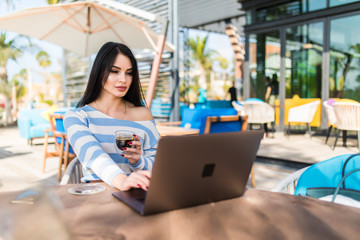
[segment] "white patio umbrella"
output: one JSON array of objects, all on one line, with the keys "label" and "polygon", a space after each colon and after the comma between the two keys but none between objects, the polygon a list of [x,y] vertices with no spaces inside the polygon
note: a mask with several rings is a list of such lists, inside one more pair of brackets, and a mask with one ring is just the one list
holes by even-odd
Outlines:
[{"label": "white patio umbrella", "polygon": [[[87,0],[64,4],[58,4],[35,8],[29,8],[5,15],[0,17],[0,29],[16,32],[31,37],[36,38],[54,43],[62,47],[67,50],[77,53],[83,56],[88,56],[98,51],[103,44],[109,41],[120,42],[125,44],[132,49],[151,49],[156,51],[151,71],[150,81],[146,97],[146,101],[149,107],[155,94],[155,89],[157,81],[163,50],[171,52],[175,49],[173,45],[165,42],[168,21],[160,16],[111,0]],[[142,19],[158,22],[162,24],[162,32],[158,34],[153,31],[146,23],[130,16],[131,14]]]},{"label": "white patio umbrella", "polygon": [[[144,22],[129,16],[114,9],[114,6],[121,10],[121,7],[134,10],[135,8],[116,2],[107,0],[99,1],[88,1],[90,0],[64,4],[59,4],[21,10],[0,17],[0,29],[16,32],[31,37],[57,44],[67,50],[86,56],[97,52],[104,43],[109,41],[120,42],[125,44],[133,49],[151,49],[158,51],[157,43],[158,35]],[[173,47],[169,44],[165,43],[164,49],[168,51],[173,51]],[[148,13],[137,8],[137,10],[141,12]]]}]

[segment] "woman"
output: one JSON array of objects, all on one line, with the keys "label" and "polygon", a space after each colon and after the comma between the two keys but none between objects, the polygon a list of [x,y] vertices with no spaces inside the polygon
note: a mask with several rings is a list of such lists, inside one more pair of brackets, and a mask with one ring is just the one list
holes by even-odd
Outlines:
[{"label": "woman", "polygon": [[[150,181],[151,173],[159,135],[150,110],[142,105],[142,93],[136,59],[129,48],[123,44],[108,42],[102,46],[97,55],[93,65],[85,92],[75,109],[68,110],[65,115],[64,124],[68,139],[83,167],[84,174],[83,181],[97,181],[101,180],[118,189],[124,191],[134,188],[140,188],[147,190]],[[123,149],[123,153],[116,152],[115,135],[116,130],[129,130],[135,133],[131,146]]]}]

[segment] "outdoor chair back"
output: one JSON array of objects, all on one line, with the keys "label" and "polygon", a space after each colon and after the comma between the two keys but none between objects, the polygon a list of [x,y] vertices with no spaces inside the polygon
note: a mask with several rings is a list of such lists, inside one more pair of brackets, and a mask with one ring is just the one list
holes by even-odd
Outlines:
[{"label": "outdoor chair back", "polygon": [[47,158],[52,157],[58,156],[59,158],[58,181],[60,181],[62,172],[63,164],[66,170],[69,160],[72,160],[76,156],[74,152],[67,139],[63,123],[64,112],[55,112],[52,114],[50,114],[50,118],[51,130],[52,134],[55,139],[54,144],[55,142],[55,151],[48,151],[48,137],[44,138],[46,139],[44,146],[43,172],[45,171],[46,163]]},{"label": "outdoor chair back", "polygon": [[243,102],[239,101],[232,101],[232,104],[233,108],[237,110],[239,115],[246,115],[244,106]]},{"label": "outdoor chair back", "polygon": [[329,103],[330,100],[333,100],[331,99],[329,99],[325,101],[324,100],[323,105],[328,119],[329,127],[327,134],[326,140],[325,141],[325,145],[328,141],[328,139],[331,133],[332,128],[335,127],[336,122],[336,118],[334,110],[332,104]]},{"label": "outdoor chair back", "polygon": [[275,112],[273,107],[269,104],[264,102],[258,101],[245,101],[244,104],[244,109],[247,116],[248,114],[248,123],[257,123],[262,124],[267,123],[271,123],[275,121]]},{"label": "outdoor chair back", "polygon": [[336,118],[336,123],[338,127],[338,128],[346,130],[352,130],[356,131],[360,130],[360,105],[359,103],[341,102],[335,102],[333,105],[334,111]]},{"label": "outdoor chair back", "polygon": [[76,156],[69,164],[61,180],[60,185],[73,184],[78,184],[82,183],[81,180],[82,176],[83,178],[82,166],[78,158]]},{"label": "outdoor chair back", "polygon": [[[360,196],[360,171],[354,173],[354,170],[360,170],[360,154],[344,154],[332,158],[312,165],[303,172],[299,178],[295,191],[294,195],[300,195],[313,197],[320,198],[326,196],[320,196],[320,194],[329,192],[331,193],[327,195],[333,195],[338,185],[341,186],[341,191],[348,191],[356,193]],[[352,173],[345,178],[344,178],[348,173]],[[345,180],[342,184],[343,177]]]},{"label": "outdoor chair back", "polygon": [[342,102],[335,102],[333,105],[334,111],[336,118],[336,123],[338,131],[337,132],[336,138],[333,149],[335,148],[339,135],[339,130],[344,130],[357,131],[358,138],[358,142],[359,152],[360,150],[360,104],[358,103]]},{"label": "outdoor chair back", "polygon": [[250,129],[252,129],[252,125],[255,124],[260,124],[260,127],[265,130],[265,133],[267,137],[268,135],[268,128],[267,124],[269,123],[272,125],[272,129],[274,130],[275,124],[275,111],[273,107],[269,104],[265,102],[257,100],[248,100],[244,102],[244,109],[245,113],[248,117],[248,124],[250,125]]},{"label": "outdoor chair back", "polygon": [[311,138],[311,131],[310,124],[312,121],[315,115],[317,109],[321,101],[317,100],[316,101],[290,108],[289,112],[288,113],[288,135],[290,135],[291,123],[304,123],[308,126],[307,127]]},{"label": "outdoor chair back", "polygon": [[215,133],[232,132],[243,131],[247,130],[247,121],[248,117],[246,116],[242,116],[235,115],[231,116],[209,116],[207,117],[205,126],[203,134]]},{"label": "outdoor chair back", "polygon": [[304,167],[292,173],[279,182],[271,191],[276,192],[278,192],[290,194],[294,194],[297,184],[298,180],[301,175],[308,167]]},{"label": "outdoor chair back", "polygon": [[231,108],[205,109],[199,108],[195,108],[193,109],[186,109],[184,110],[182,120],[180,126],[183,127],[188,128],[199,129],[201,134],[205,133],[204,132],[206,121],[207,116],[222,116],[237,115],[237,111],[235,109]]}]

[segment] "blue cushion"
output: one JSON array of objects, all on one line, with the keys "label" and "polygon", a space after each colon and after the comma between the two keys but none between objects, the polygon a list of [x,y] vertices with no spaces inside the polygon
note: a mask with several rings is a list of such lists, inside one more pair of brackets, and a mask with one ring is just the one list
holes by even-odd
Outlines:
[{"label": "blue cushion", "polygon": [[214,108],[212,109],[219,108],[232,108],[232,104],[230,100],[208,100],[206,103],[207,108]]},{"label": "blue cushion", "polygon": [[182,118],[184,110],[187,109],[189,109],[189,106],[182,102],[180,102],[179,109],[180,113],[180,117]]},{"label": "blue cushion", "polygon": [[43,137],[45,136],[45,132],[43,130],[50,128],[50,123],[40,114],[45,111],[47,110],[43,109],[31,109],[29,110],[20,110],[19,113],[17,121],[17,125],[21,136],[29,140],[30,139],[37,137]]},{"label": "blue cushion", "polygon": [[[210,116],[214,116],[233,115],[237,115],[237,111],[233,108],[229,108],[207,109],[198,109],[194,108],[196,109],[185,109],[183,113],[182,124],[181,122],[181,127],[189,126],[191,128],[198,129],[200,130],[200,134],[203,134],[207,117]],[[216,131],[221,131],[219,130],[213,130]]]},{"label": "blue cushion", "polygon": [[[44,124],[40,124],[30,127],[30,130],[29,128],[31,138],[42,137],[44,137],[45,133],[44,130],[46,129],[50,129],[50,123],[42,123]],[[52,136],[52,134],[50,131],[49,135]]]},{"label": "blue cushion", "polygon": [[[60,132],[65,133],[65,131],[63,123],[63,119],[55,119],[55,125],[56,131]],[[57,111],[53,113],[58,114],[63,114],[61,115],[65,114],[65,111]]]},{"label": "blue cushion", "polygon": [[[56,131],[63,133],[65,133],[65,131],[63,123],[63,119],[55,119],[55,125]],[[59,111],[53,112],[56,114],[65,114],[66,110],[67,109],[64,109]],[[57,143],[61,144],[61,138],[59,137],[56,138]],[[69,153],[71,153],[73,154],[74,152],[71,146],[71,144],[69,148]],[[65,138],[64,145],[64,151],[66,147],[66,141],[67,141]]]},{"label": "blue cushion", "polygon": [[264,102],[262,99],[256,98],[249,98],[244,101],[257,101]]},{"label": "blue cushion", "polygon": [[195,103],[195,108],[200,109],[208,108],[207,107],[206,102],[204,103]]},{"label": "blue cushion", "polygon": [[30,119],[31,123],[31,125],[36,125],[46,123],[50,123],[43,117],[42,117],[41,113],[47,110],[45,109],[31,109],[29,110],[21,110],[19,114],[22,117],[27,117]]},{"label": "blue cushion", "polygon": [[[299,178],[295,191],[294,195],[306,195],[307,188],[326,187],[331,187],[336,188],[340,182],[342,178],[342,167],[344,163],[352,154],[344,154],[332,158],[315,164],[308,168]],[[360,190],[360,172],[351,174],[345,181],[347,188]],[[360,168],[360,156],[356,156],[350,160],[346,166],[345,174],[349,172],[353,169]]]},{"label": "blue cushion", "polygon": [[[230,132],[234,132],[241,131],[242,123],[244,122],[240,121],[235,121],[231,122],[216,122],[211,124],[210,132],[208,133],[219,133]],[[200,132],[203,133],[203,132],[204,131]]]},{"label": "blue cushion", "polygon": [[[56,140],[55,140],[60,146],[61,144],[61,138],[60,137],[56,137]],[[71,145],[69,145],[69,153],[74,154],[74,152]],[[66,145],[67,139],[65,139],[64,144],[64,148],[63,148],[65,152],[66,148]]]}]

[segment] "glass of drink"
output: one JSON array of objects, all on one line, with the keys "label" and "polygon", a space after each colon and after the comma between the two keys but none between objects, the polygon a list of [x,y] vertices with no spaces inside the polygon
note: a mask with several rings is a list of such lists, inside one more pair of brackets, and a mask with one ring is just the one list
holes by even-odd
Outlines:
[{"label": "glass of drink", "polygon": [[125,151],[121,150],[125,147],[128,148],[132,148],[133,146],[128,143],[134,141],[134,132],[133,132],[126,130],[119,130],[115,132],[115,147],[118,153],[122,154]]}]

